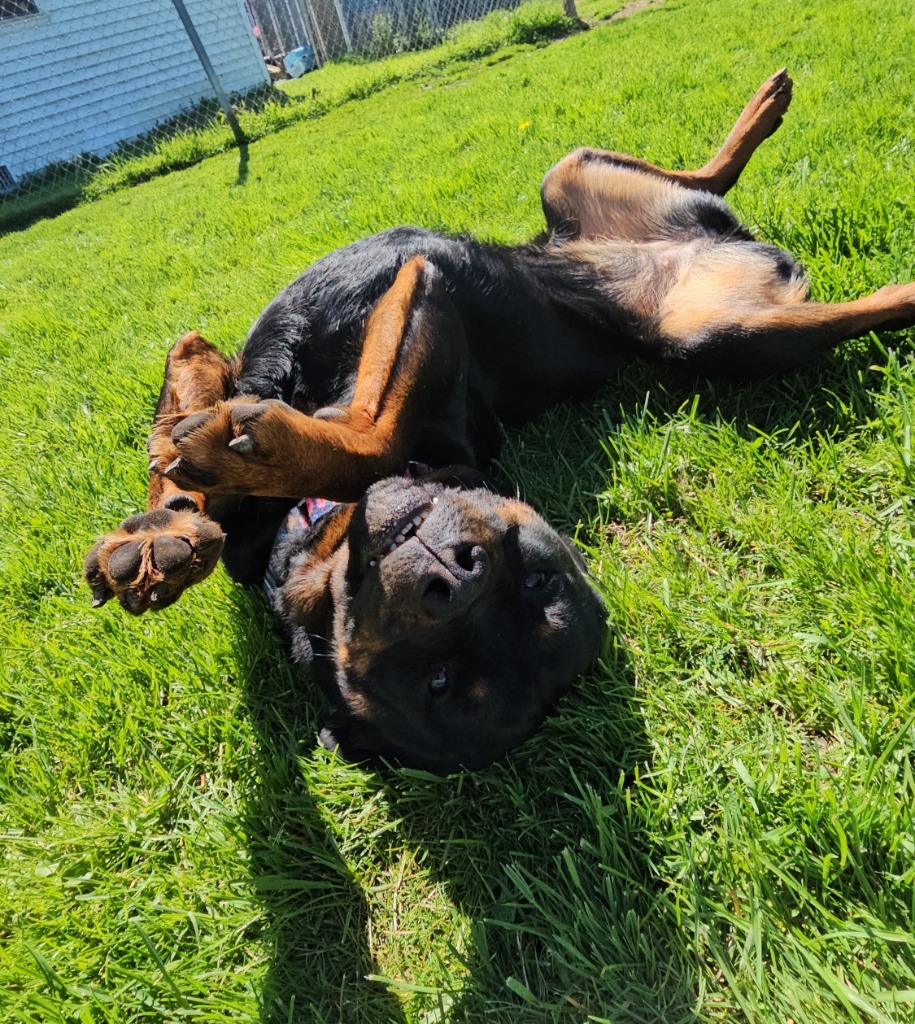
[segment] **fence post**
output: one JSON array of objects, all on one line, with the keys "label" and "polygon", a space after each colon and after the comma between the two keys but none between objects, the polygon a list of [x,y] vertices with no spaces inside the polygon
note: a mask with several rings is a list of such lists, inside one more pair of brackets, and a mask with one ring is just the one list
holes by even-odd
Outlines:
[{"label": "fence post", "polygon": [[329,51],[321,29],[319,20],[312,6],[312,0],[303,0],[309,23],[313,30],[312,39],[311,41],[318,59],[319,66],[326,62],[329,58]]},{"label": "fence post", "polygon": [[172,0],[173,5],[183,25],[187,35],[214,91],[217,99],[236,140],[239,145],[244,144],[247,140],[238,122],[232,107],[190,17],[183,0]]},{"label": "fence post", "polygon": [[353,49],[352,40],[343,10],[341,5],[340,0],[333,0],[333,2],[346,47],[347,52],[352,52]]}]

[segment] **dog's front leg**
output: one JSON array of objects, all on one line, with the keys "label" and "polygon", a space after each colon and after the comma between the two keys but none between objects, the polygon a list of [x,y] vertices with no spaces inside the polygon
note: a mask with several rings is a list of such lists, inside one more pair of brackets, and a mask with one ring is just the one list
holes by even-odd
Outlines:
[{"label": "dog's front leg", "polygon": [[[124,520],[117,529],[100,537],[84,559],[84,576],[93,593],[94,607],[116,596],[124,608],[134,614],[163,608],[173,603],[185,589],[208,576],[219,560],[225,538],[219,526],[205,515],[205,496],[200,491],[184,489],[158,472],[156,460],[150,465],[147,511]],[[169,437],[175,424],[192,410],[210,407],[229,393],[235,366],[196,332],[183,337],[170,351],[148,447],[151,453],[159,449]]]},{"label": "dog's front leg", "polygon": [[[328,406],[309,417],[281,401],[240,398],[218,404],[212,412],[191,416],[175,425],[170,440],[177,457],[159,468],[172,482],[208,493],[298,498],[316,496],[342,501],[357,500],[374,481],[403,471],[425,422],[465,384],[466,342],[459,317],[442,284],[438,271],[428,260],[418,256],[403,265],[391,287],[378,302],[367,322],[352,398],[348,405]],[[449,407],[463,410],[464,402],[451,402]],[[454,424],[456,433],[464,432],[463,422]]]}]

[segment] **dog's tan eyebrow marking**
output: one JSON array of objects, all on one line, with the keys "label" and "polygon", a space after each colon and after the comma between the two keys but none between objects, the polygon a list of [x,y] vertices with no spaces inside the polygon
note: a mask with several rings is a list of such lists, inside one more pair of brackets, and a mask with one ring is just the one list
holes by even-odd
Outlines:
[{"label": "dog's tan eyebrow marking", "polygon": [[347,654],[347,662],[345,666],[348,676],[357,680],[362,680],[371,673],[379,657],[386,649],[386,640],[370,629],[357,631],[352,637],[352,645],[344,644]]},{"label": "dog's tan eyebrow marking", "polygon": [[504,507],[499,510],[500,517],[509,525],[521,525],[532,524],[540,521],[540,516],[529,506],[521,502],[508,499]]}]

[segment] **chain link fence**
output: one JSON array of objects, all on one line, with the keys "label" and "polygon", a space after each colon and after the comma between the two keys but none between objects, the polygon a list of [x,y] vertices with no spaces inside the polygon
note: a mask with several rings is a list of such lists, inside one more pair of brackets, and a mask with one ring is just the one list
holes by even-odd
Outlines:
[{"label": "chain link fence", "polygon": [[[480,18],[494,10],[516,7],[522,0],[246,0],[264,56],[280,71],[287,55],[304,47],[307,64],[316,67],[347,54],[356,54],[372,59],[410,50],[426,49],[443,41],[451,28],[466,21]],[[298,62],[291,73],[300,71]]]},{"label": "chain link fence", "polygon": [[0,229],[16,225],[106,189],[105,183],[127,166],[136,180],[182,165],[291,121],[272,115],[252,122],[253,113],[288,101],[282,82],[304,76],[330,62],[369,62],[395,54],[447,45],[469,20],[516,16],[523,3],[574,14],[574,0],[0,0]]}]

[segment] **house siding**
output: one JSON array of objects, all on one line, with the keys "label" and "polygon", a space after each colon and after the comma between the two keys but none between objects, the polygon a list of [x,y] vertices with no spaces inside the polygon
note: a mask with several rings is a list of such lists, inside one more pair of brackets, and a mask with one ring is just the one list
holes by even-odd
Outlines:
[{"label": "house siding", "polygon": [[[170,0],[36,0],[40,14],[0,21],[0,161],[17,179],[54,162],[71,159],[82,153],[106,154],[121,141],[141,135],[204,98],[213,98],[213,91]],[[240,0],[185,0],[187,9],[226,93],[243,93],[270,80]]]}]

